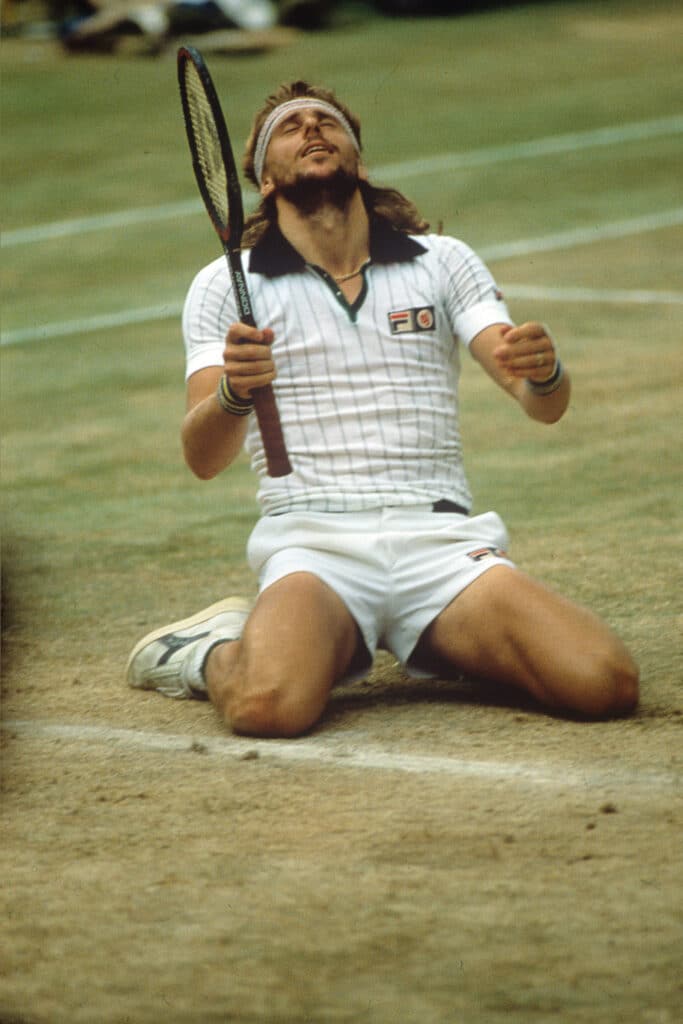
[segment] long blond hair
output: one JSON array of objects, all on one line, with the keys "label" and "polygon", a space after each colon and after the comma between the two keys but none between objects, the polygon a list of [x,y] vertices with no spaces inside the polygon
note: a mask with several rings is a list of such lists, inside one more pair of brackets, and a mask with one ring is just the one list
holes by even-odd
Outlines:
[{"label": "long blond hair", "polygon": [[[304,97],[326,101],[336,107],[349,122],[362,151],[360,120],[330,90],[299,80],[284,84],[268,97],[260,111],[256,114],[246,146],[243,162],[243,169],[247,179],[257,186],[254,164],[254,156],[259,133],[271,111],[288,100]],[[411,201],[396,189],[378,187],[361,180],[359,186],[368,212],[384,217],[397,230],[411,234],[425,234],[429,229],[429,225]],[[257,208],[245,221],[243,236],[243,246],[248,247],[255,245],[271,224],[277,221],[275,201],[271,197],[261,200]]]}]

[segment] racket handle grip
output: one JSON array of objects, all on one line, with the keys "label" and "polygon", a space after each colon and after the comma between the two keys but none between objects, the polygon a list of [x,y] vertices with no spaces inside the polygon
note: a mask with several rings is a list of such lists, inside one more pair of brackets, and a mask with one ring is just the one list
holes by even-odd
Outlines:
[{"label": "racket handle grip", "polygon": [[292,469],[287,453],[279,415],[272,387],[268,385],[252,391],[251,396],[254,402],[254,407],[263,443],[267,463],[268,473],[271,477],[282,477],[291,473]]}]

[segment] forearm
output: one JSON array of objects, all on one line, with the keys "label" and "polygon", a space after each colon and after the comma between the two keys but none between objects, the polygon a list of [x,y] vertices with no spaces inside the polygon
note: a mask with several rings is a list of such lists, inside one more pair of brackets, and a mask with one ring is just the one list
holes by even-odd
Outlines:
[{"label": "forearm", "polygon": [[480,333],[471,343],[471,352],[488,373],[504,390],[518,401],[527,416],[536,421],[550,424],[558,421],[567,409],[571,391],[570,378],[560,361],[556,348],[545,327],[536,321],[513,328],[506,324],[493,325]]},{"label": "forearm", "polygon": [[213,478],[230,465],[241,451],[246,434],[248,417],[231,415],[222,408],[214,392],[205,398],[188,411],[183,421],[181,432],[181,436],[185,461],[194,474],[201,479],[207,480]]},{"label": "forearm", "polygon": [[562,376],[557,389],[548,394],[539,394],[531,388],[526,380],[514,380],[512,391],[528,417],[534,420],[549,424],[555,423],[562,417],[568,406],[571,392],[571,381],[568,373],[563,369]]}]

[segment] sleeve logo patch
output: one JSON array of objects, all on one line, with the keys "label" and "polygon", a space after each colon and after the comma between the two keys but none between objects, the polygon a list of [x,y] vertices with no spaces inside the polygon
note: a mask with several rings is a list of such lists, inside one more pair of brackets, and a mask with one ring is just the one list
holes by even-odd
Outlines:
[{"label": "sleeve logo patch", "polygon": [[435,325],[435,314],[433,306],[404,309],[389,312],[388,317],[391,334],[422,332],[433,330]]}]

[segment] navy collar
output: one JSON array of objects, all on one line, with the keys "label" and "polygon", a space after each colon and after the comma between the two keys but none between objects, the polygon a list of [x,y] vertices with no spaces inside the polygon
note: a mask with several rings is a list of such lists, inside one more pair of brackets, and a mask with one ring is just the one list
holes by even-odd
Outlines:
[{"label": "navy collar", "polygon": [[[251,250],[249,258],[249,270],[272,278],[302,271],[306,265],[305,260],[283,235],[277,224],[273,223],[266,230],[264,234]],[[384,218],[375,214],[370,214],[370,258],[373,263],[384,264],[410,261],[428,250],[413,238],[395,228]]]}]

